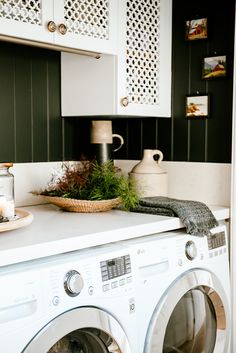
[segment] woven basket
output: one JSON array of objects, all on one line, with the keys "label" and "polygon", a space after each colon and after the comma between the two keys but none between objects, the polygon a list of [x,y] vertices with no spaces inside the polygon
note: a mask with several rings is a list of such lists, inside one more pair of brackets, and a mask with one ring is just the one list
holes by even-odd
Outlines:
[{"label": "woven basket", "polygon": [[101,212],[108,211],[117,206],[121,204],[121,199],[117,198],[106,200],[93,201],[87,200],[80,200],[67,198],[57,197],[45,196],[43,195],[44,199],[53,204],[59,207],[64,210],[71,212],[79,212],[84,213]]}]

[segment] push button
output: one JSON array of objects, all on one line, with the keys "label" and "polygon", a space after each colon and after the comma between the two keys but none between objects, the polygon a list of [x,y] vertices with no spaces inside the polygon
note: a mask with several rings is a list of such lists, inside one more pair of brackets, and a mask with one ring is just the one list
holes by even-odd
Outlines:
[{"label": "push button", "polygon": [[60,300],[58,296],[54,296],[52,300],[52,303],[54,306],[58,306],[60,302]]},{"label": "push button", "polygon": [[110,288],[109,284],[104,284],[106,285],[102,285],[104,286],[102,287],[104,292],[108,291]]},{"label": "push button", "polygon": [[111,283],[111,288],[113,289],[118,287],[118,283],[119,282],[115,281]]},{"label": "push button", "polygon": [[91,285],[88,289],[88,291],[89,295],[93,295],[94,291],[94,287],[92,286]]},{"label": "push button", "polygon": [[130,277],[127,277],[127,283],[131,283],[132,281],[132,276],[128,276]]},{"label": "push button", "polygon": [[119,282],[120,287],[121,286],[125,285],[125,279],[121,279]]}]

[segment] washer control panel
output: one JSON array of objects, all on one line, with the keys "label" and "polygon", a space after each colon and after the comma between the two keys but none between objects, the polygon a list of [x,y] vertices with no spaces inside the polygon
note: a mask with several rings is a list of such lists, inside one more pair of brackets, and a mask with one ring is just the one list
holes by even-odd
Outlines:
[{"label": "washer control panel", "polygon": [[102,281],[105,281],[118,277],[128,274],[131,272],[131,264],[130,255],[125,255],[123,256],[122,256],[103,261],[100,262],[100,266],[101,272]]}]

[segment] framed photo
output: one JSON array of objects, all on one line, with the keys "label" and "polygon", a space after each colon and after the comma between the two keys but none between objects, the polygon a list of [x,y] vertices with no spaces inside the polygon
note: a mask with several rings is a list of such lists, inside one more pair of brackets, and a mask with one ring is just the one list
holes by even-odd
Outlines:
[{"label": "framed photo", "polygon": [[188,20],[186,21],[185,26],[185,36],[186,40],[191,41],[195,40],[204,39],[208,38],[208,33],[207,18],[199,18],[201,19]]},{"label": "framed photo", "polygon": [[186,117],[191,118],[204,118],[208,116],[209,116],[209,96],[207,95],[188,95],[190,96],[186,96]]},{"label": "framed photo", "polygon": [[214,79],[219,78],[226,77],[226,55],[220,55],[222,56],[217,56],[205,57],[203,60],[202,75],[202,79],[208,80],[209,79]]}]

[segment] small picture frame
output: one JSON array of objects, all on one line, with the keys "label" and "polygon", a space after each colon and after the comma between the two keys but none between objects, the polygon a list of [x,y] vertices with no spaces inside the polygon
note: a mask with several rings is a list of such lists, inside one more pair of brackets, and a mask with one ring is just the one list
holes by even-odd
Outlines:
[{"label": "small picture frame", "polygon": [[226,77],[227,72],[226,67],[226,55],[217,55],[219,56],[204,57],[203,59],[202,72],[202,79],[207,80],[222,78]]},{"label": "small picture frame", "polygon": [[186,98],[186,117],[189,118],[205,118],[209,116],[209,95],[187,95]]},{"label": "small picture frame", "polygon": [[208,25],[207,18],[202,18],[198,19],[188,20],[185,22],[185,39],[189,41],[204,39],[207,39],[208,37]]}]

